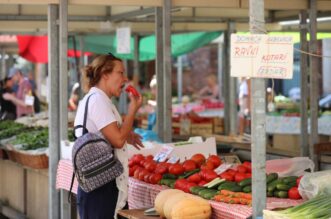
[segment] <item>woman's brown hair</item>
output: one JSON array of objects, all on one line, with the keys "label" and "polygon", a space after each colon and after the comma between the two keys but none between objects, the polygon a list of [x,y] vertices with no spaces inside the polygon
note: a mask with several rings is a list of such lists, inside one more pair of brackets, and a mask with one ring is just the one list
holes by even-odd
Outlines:
[{"label": "woman's brown hair", "polygon": [[100,80],[103,74],[109,73],[113,71],[115,65],[115,61],[119,61],[121,62],[123,61],[110,53],[107,55],[101,55],[96,57],[90,64],[85,66],[81,71],[83,75],[85,83],[86,82],[87,82],[86,86],[89,88],[88,89],[96,85]]}]

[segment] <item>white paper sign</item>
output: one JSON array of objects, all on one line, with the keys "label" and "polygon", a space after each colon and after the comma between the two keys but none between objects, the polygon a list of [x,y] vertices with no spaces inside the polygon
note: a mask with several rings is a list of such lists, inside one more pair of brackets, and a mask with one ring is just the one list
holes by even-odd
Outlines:
[{"label": "white paper sign", "polygon": [[222,163],[224,164],[222,164],[218,167],[215,169],[214,170],[218,175],[224,172],[229,169],[234,165],[232,164]]},{"label": "white paper sign", "polygon": [[34,96],[29,95],[25,95],[25,104],[29,106],[33,106],[34,104]]},{"label": "white paper sign", "polygon": [[231,34],[231,77],[236,77],[270,78],[291,79],[293,76],[293,40],[291,36],[280,36],[256,35],[243,35]]},{"label": "white paper sign", "polygon": [[130,27],[121,27],[116,29],[117,45],[117,53],[120,54],[129,54],[131,51],[131,44],[130,46],[131,40],[130,42],[131,35],[131,31]]},{"label": "white paper sign", "polygon": [[171,164],[177,163],[180,159],[178,156],[174,155],[172,155],[167,162],[168,163],[173,163]]},{"label": "white paper sign", "polygon": [[154,156],[154,160],[158,162],[162,162],[166,160],[173,150],[174,148],[170,146],[166,145],[163,145],[160,151]]}]

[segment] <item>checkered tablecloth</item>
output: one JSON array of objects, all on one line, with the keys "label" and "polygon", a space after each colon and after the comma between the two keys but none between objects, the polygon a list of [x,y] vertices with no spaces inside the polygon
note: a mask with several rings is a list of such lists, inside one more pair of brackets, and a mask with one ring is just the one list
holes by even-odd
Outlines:
[{"label": "checkered tablecloth", "polygon": [[[128,201],[130,209],[140,209],[153,207],[155,199],[157,195],[161,190],[168,189],[168,187],[159,185],[154,185],[143,182],[130,177],[129,180],[129,194]],[[212,207],[212,218],[233,219],[242,219],[250,217],[252,214],[252,208],[248,206],[236,204],[230,204],[219,202],[209,201]],[[57,171],[56,189],[62,189],[69,190],[72,176],[72,166],[71,161],[67,160],[60,160]],[[301,200],[281,199],[277,198],[267,198],[267,209],[282,208],[298,205],[304,201]],[[72,192],[76,193],[78,184],[75,178],[75,180]]]},{"label": "checkered tablecloth", "polygon": [[[56,183],[56,189],[63,189],[69,191],[71,183],[73,171],[72,162],[71,160],[60,160],[58,166],[57,170]],[[78,184],[78,183],[75,177],[72,191],[73,193],[77,194]]]}]

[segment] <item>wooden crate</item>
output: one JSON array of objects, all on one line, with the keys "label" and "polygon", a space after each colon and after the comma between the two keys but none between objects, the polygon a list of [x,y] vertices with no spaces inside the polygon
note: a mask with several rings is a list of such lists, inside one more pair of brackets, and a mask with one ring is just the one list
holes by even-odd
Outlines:
[{"label": "wooden crate", "polygon": [[[288,134],[274,134],[273,136],[272,143],[272,147],[276,149],[287,151],[295,152],[299,152],[300,150],[300,135]],[[319,142],[328,142],[329,140],[329,136],[321,135],[319,135]]]},{"label": "wooden crate", "polygon": [[213,117],[213,133],[218,134],[224,134],[224,119],[219,117],[215,117],[214,119]]},{"label": "wooden crate", "polygon": [[208,135],[213,134],[213,123],[191,123],[191,135]]}]

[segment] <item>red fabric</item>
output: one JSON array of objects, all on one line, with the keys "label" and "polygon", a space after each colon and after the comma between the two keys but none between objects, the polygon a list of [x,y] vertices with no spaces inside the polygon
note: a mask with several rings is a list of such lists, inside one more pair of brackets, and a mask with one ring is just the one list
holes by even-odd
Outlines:
[{"label": "red fabric", "polygon": [[[17,35],[17,39],[19,50],[19,55],[24,58],[31,62],[38,63],[47,63],[48,61],[48,37],[46,36],[30,36],[24,35],[26,36]],[[68,52],[68,56],[70,57],[74,57],[74,50],[69,49]],[[81,53],[80,51],[76,51],[76,57],[80,57]],[[91,53],[89,52],[85,52],[84,55],[91,55]]]}]

